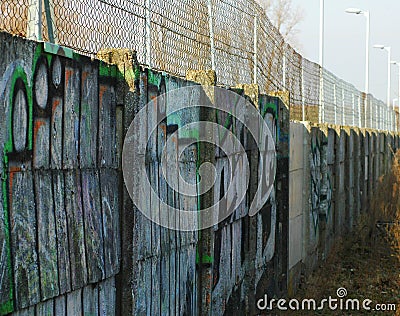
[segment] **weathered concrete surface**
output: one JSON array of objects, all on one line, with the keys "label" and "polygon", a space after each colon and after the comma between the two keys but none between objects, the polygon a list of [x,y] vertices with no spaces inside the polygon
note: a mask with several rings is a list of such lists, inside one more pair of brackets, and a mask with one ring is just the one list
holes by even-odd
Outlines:
[{"label": "weathered concrete surface", "polygon": [[[233,214],[220,224],[200,233],[186,233],[169,230],[152,223],[134,207],[122,183],[121,152],[124,137],[133,118],[149,101],[168,91],[200,82],[212,102],[215,79],[215,72],[188,72],[187,80],[139,67],[134,52],[127,50],[106,50],[98,54],[102,61],[74,55],[72,59],[44,52],[43,45],[0,33],[2,61],[0,65],[0,172],[1,176],[0,197],[0,314],[12,312],[16,315],[73,315],[82,314],[121,315],[160,314],[167,315],[190,314],[257,314],[256,301],[265,295],[283,297],[287,290],[294,291],[302,273],[310,271],[327,256],[335,239],[351,231],[360,213],[368,211],[369,202],[378,178],[390,168],[391,160],[390,144],[394,150],[400,143],[398,135],[368,130],[360,130],[305,123],[291,123],[289,131],[289,109],[278,98],[258,94],[257,87],[251,84],[231,89],[237,93],[252,100],[271,129],[277,150],[277,172],[271,196],[260,212],[254,218],[248,215],[249,204],[257,188],[259,155],[242,125],[227,113],[212,113],[194,110],[178,114],[162,122],[150,138],[147,166],[149,176],[160,198],[183,209],[197,211],[199,206],[217,201],[226,191],[229,181],[229,164],[222,151],[204,146],[193,146],[180,157],[176,146],[166,148],[176,165],[175,170],[168,170],[166,177],[178,179],[178,170],[190,181],[197,182],[197,164],[208,159],[215,164],[217,171],[216,186],[198,203],[198,197],[183,197],[167,185],[160,168],[161,149],[169,137],[189,137],[170,133],[177,128],[193,120],[208,119],[229,123],[229,129],[243,134],[251,169],[251,182],[244,202]],[[157,115],[164,114],[171,100],[166,100],[166,104],[157,104]],[[142,124],[140,132],[146,134],[152,130],[147,121]],[[148,200],[154,212],[159,209],[158,201]],[[181,102],[188,102],[183,95]]]},{"label": "weathered concrete surface", "polygon": [[[110,187],[114,190],[121,185],[118,173],[120,150],[117,146],[116,107],[114,92],[116,83],[116,69],[82,56],[74,55],[72,59],[45,52],[43,44],[29,41],[0,32],[1,51],[0,76],[0,165],[1,182],[0,193],[0,314],[18,311],[29,314],[36,311],[37,315],[53,315],[53,306],[74,315],[81,313],[87,307],[82,304],[82,288],[102,284],[100,292],[107,292],[103,300],[107,300],[106,306],[115,306],[115,296],[110,295],[115,287],[113,282],[107,282],[119,272],[120,248],[119,233],[119,195],[109,195]],[[65,301],[60,303],[60,297],[66,297]]]},{"label": "weathered concrete surface", "polygon": [[[304,253],[305,249],[302,241],[303,231],[303,223],[304,219],[303,214],[303,199],[304,193],[303,184],[305,175],[304,172],[304,134],[307,133],[306,127],[302,124],[290,123],[290,149],[289,172],[289,247],[288,270],[292,271],[296,265],[303,260]],[[292,280],[292,275],[289,273],[288,287],[289,285],[289,292],[292,292],[292,287],[294,287],[299,280]]]},{"label": "weathered concrete surface", "polygon": [[[128,211],[133,209],[135,214],[133,234],[132,287],[132,314],[158,313],[165,314],[230,314],[234,312],[256,313],[256,298],[263,295],[267,289],[271,293],[282,293],[286,292],[287,276],[288,186],[289,140],[288,109],[276,98],[259,96],[258,108],[272,130],[278,151],[278,168],[275,187],[270,199],[261,212],[251,219],[247,213],[251,199],[246,198],[242,206],[222,223],[201,233],[188,233],[172,231],[153,224],[138,211],[127,204]],[[164,132],[171,130],[173,125],[182,126],[208,114],[198,110],[190,110],[167,119],[166,126],[160,126],[150,138],[148,167],[150,179],[160,197],[183,209],[197,211],[197,200],[179,194],[166,185],[160,174],[160,155],[158,151],[170,136]],[[186,153],[180,157],[173,157],[177,154],[176,148],[167,148],[170,157],[176,161],[177,168],[185,178],[196,181],[196,158],[215,161],[218,172],[215,186],[209,200],[203,196],[200,203],[204,204],[217,202],[226,191],[229,183],[229,163],[221,151],[200,146],[192,149],[193,154]],[[140,107],[164,92],[196,83],[176,78],[146,69],[140,69],[137,86],[138,97],[137,101]],[[218,123],[232,120],[228,128],[233,131],[242,130],[242,126],[227,113],[217,112],[214,118]],[[257,184],[257,173],[258,153],[251,147],[248,147],[253,162],[252,177]],[[211,99],[213,86],[206,86],[205,92]],[[149,200],[150,206],[157,212],[158,202]],[[250,196],[254,194],[256,188],[253,184],[249,189]],[[245,95],[244,89],[234,89],[238,94]],[[171,174],[166,177],[177,177],[176,171],[170,170]],[[149,131],[150,127],[144,122],[142,129]],[[161,116],[166,109],[160,106],[158,110]],[[189,102],[183,94],[181,102]],[[189,99],[196,105],[196,99]],[[198,157],[197,149],[202,151]],[[167,98],[166,107],[170,106]],[[243,139],[249,138],[245,133]]]},{"label": "weathered concrete surface", "polygon": [[294,293],[301,274],[306,274],[313,270],[328,255],[335,240],[347,234],[351,234],[360,214],[369,212],[370,200],[374,193],[374,188],[380,176],[388,172],[392,161],[392,150],[398,149],[399,135],[390,133],[354,128],[320,124],[312,124],[305,122],[291,122],[290,184],[289,247],[289,292]]}]

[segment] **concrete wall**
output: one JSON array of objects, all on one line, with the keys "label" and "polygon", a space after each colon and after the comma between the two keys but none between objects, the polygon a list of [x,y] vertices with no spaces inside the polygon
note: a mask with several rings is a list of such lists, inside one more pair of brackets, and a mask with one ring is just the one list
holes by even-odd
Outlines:
[{"label": "concrete wall", "polygon": [[[193,233],[178,232],[164,228],[152,223],[130,204],[128,197],[122,212],[133,212],[135,220],[132,227],[133,233],[132,261],[121,274],[127,281],[123,287],[127,304],[122,306],[122,314],[143,315],[147,313],[169,315],[194,315],[198,314],[229,315],[236,312],[251,314],[256,312],[256,297],[263,296],[267,291],[270,295],[286,293],[287,280],[287,261],[288,167],[288,151],[289,111],[277,97],[259,96],[257,107],[273,131],[278,150],[278,168],[275,185],[271,197],[261,211],[254,217],[248,216],[248,210],[255,193],[258,176],[258,153],[250,141],[246,142],[247,154],[252,165],[250,178],[253,184],[249,186],[245,199],[237,210],[225,220],[212,228]],[[161,171],[161,157],[157,151],[171,136],[166,131],[179,128],[208,114],[199,110],[188,110],[178,114],[175,118],[160,124],[151,140],[150,159],[147,165],[153,187],[162,199],[181,209],[197,211],[199,205],[214,204],[226,193],[230,179],[230,169],[228,159],[219,149],[208,150],[201,147],[193,146],[181,157],[175,157],[177,153],[173,148],[167,148],[169,157],[177,162],[176,170],[180,171],[183,177],[196,182],[196,167],[203,159],[215,163],[217,171],[215,187],[205,196],[191,198],[174,192],[159,175]],[[170,90],[196,84],[196,83],[146,69],[139,69],[135,89],[136,98],[132,107],[139,108],[155,97]],[[227,113],[217,112],[213,115],[215,122],[229,122],[227,128],[238,136],[243,128],[236,119]],[[159,208],[158,202],[148,201],[150,208],[157,212]],[[189,99],[182,95],[182,102],[197,102],[195,96]],[[150,129],[145,122],[141,126],[144,132]],[[234,91],[245,97],[243,88]],[[246,130],[241,137],[245,139],[250,139]],[[179,143],[184,142],[184,135],[179,135]],[[168,111],[168,98],[165,107],[162,111]],[[200,81],[209,79],[195,78]],[[131,279],[127,278],[130,273]]]},{"label": "concrete wall", "polygon": [[120,269],[119,212],[119,195],[114,191],[122,186],[118,172],[121,139],[117,137],[117,124],[119,117],[115,95],[116,76],[115,67],[109,67],[98,61],[74,54],[67,57],[68,52],[61,49],[54,53],[46,52],[43,44],[28,41],[0,32],[0,161],[1,186],[0,214],[0,314],[21,310],[21,315],[76,315],[81,313],[94,314],[101,310],[103,314],[112,314],[116,299],[115,276]]},{"label": "concrete wall", "polygon": [[[29,315],[92,315],[195,314],[254,313],[256,307],[255,298],[267,292],[280,294],[286,292],[287,278],[288,151],[289,111],[277,97],[258,96],[256,104],[273,132],[278,150],[278,164],[276,180],[270,199],[255,217],[249,217],[248,208],[257,187],[249,186],[243,206],[219,225],[199,233],[187,233],[170,230],[152,223],[135,208],[122,182],[121,151],[124,136],[135,114],[150,100],[165,92],[197,83],[139,67],[134,53],[126,50],[104,50],[93,60],[60,48],[56,48],[0,33],[2,61],[0,65],[0,150],[1,156],[0,247],[0,314]],[[180,115],[178,122],[162,122],[151,139],[150,154],[147,163],[150,179],[160,197],[181,208],[197,211],[197,198],[181,197],[171,190],[160,176],[160,156],[157,148],[165,143],[169,130],[204,115],[200,110]],[[212,190],[210,202],[218,200],[229,180],[229,165],[221,151],[213,151],[200,157],[214,160],[218,170],[217,187]],[[196,181],[197,146],[178,158],[176,167],[189,181]],[[247,154],[252,163],[251,176],[255,184],[258,177],[258,154],[248,141]],[[218,120],[230,120],[229,130],[237,130],[239,124],[226,113],[215,113]],[[148,201],[156,212],[159,206],[155,201]],[[234,91],[245,97],[245,88]],[[157,111],[161,114],[166,109],[160,106]],[[140,126],[147,131],[147,121]]]},{"label": "concrete wall", "polygon": [[297,122],[290,122],[290,173],[289,252],[289,292],[294,293],[302,273],[306,274],[313,270],[329,253],[333,243],[337,239],[351,233],[361,213],[368,213],[370,202],[379,177],[390,170],[392,158],[392,152],[399,148],[399,136],[387,132],[336,126],[331,126]]},{"label": "concrete wall", "polygon": [[[121,150],[124,137],[135,114],[151,100],[165,92],[197,83],[139,67],[134,52],[126,50],[104,50],[93,60],[60,48],[56,48],[0,33],[0,154],[1,194],[0,205],[0,314],[29,315],[79,315],[210,314],[215,315],[256,314],[256,301],[265,295],[283,297],[288,289],[293,292],[302,272],[310,271],[327,256],[335,238],[350,232],[361,211],[366,213],[377,179],[390,168],[391,156],[388,145],[397,149],[400,137],[381,132],[295,123],[289,123],[289,111],[279,98],[255,94],[250,97],[271,128],[277,151],[277,173],[270,198],[256,216],[250,218],[248,211],[258,178],[258,152],[247,142],[246,152],[251,164],[251,184],[241,207],[221,223],[201,232],[183,233],[161,227],[151,222],[134,207],[122,181]],[[210,116],[218,122],[230,122],[228,129],[240,130],[240,124],[227,113],[216,112],[215,117],[197,109],[177,116],[178,120],[166,120],[159,125],[151,139],[146,169],[158,195],[172,205],[197,211],[200,204],[215,203],[227,189],[229,170],[227,159],[220,151],[194,146],[176,159],[176,167],[190,182],[197,179],[198,158],[213,161],[218,171],[216,185],[206,197],[182,197],[167,186],[161,175],[159,149],[171,135],[171,131],[190,121]],[[242,87],[233,90],[246,98],[252,89]],[[213,76],[201,79],[194,76],[195,80],[213,85]],[[156,109],[161,116],[168,106],[168,101]],[[157,211],[160,205],[149,199],[150,207]],[[147,133],[150,127],[144,121],[140,128]]]}]

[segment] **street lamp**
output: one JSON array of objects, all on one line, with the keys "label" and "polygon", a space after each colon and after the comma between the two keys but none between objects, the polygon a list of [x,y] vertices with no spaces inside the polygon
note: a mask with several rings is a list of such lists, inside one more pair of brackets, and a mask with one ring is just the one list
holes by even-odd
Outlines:
[{"label": "street lamp", "polygon": [[[396,100],[400,100],[400,63],[396,61],[391,61],[391,64],[396,65],[397,65],[399,70],[398,73],[399,82],[398,83],[399,87],[398,94],[398,99]],[[394,110],[394,105],[393,108]]]},{"label": "street lamp", "polygon": [[365,93],[368,94],[369,92],[369,49],[370,29],[370,15],[369,11],[362,11],[361,9],[355,8],[349,8],[344,11],[347,13],[360,15],[361,14],[365,16],[366,18],[366,50],[365,71]]},{"label": "street lamp", "polygon": [[[399,116],[400,114],[400,63],[396,61],[391,61],[391,63],[398,66],[398,86],[399,84],[398,91],[398,99],[397,99],[399,106]],[[393,101],[393,110],[395,110],[395,105]],[[396,132],[398,129],[397,123],[396,122]]]},{"label": "street lamp", "polygon": [[387,90],[387,106],[389,110],[390,108],[390,95],[391,77],[391,47],[382,45],[374,45],[374,48],[385,50],[388,52],[388,69]]},{"label": "street lamp", "polygon": [[323,68],[324,60],[324,0],[320,0],[320,29],[319,48],[319,63],[321,67],[322,68]]},{"label": "street lamp", "polygon": [[323,94],[324,93],[323,84],[323,77],[324,69],[323,71],[324,63],[324,0],[320,0],[320,28],[319,49],[319,53],[320,75],[320,79],[319,100],[320,107],[319,114],[319,123],[323,122],[325,118],[325,110]]}]

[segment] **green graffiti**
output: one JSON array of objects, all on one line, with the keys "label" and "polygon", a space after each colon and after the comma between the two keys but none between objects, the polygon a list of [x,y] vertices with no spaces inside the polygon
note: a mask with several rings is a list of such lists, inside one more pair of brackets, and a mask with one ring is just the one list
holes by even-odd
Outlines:
[{"label": "green graffiti", "polygon": [[[32,151],[33,145],[33,106],[32,91],[31,86],[33,85],[28,84],[27,78],[25,73],[22,67],[18,66],[15,70],[12,76],[11,81],[11,90],[9,90],[13,92],[15,90],[15,86],[18,79],[22,80],[25,87],[27,100],[28,110],[28,145],[27,149]],[[10,115],[8,121],[10,127],[8,130],[8,139],[4,147],[5,154],[11,153],[13,150],[13,141],[12,128],[13,124],[12,119],[14,97],[13,93],[10,93],[10,99],[9,99],[11,107]]]},{"label": "green graffiti", "polygon": [[138,80],[140,80],[140,68],[139,66],[135,66],[134,71],[134,77],[135,81]]},{"label": "green graffiti", "polygon": [[124,69],[125,72],[123,73],[119,71],[117,73],[117,79],[121,81],[132,82],[139,80],[140,80],[140,71],[139,67],[130,68]]},{"label": "green graffiti", "polygon": [[[9,160],[8,155],[13,152],[14,149],[13,144],[14,142],[12,130],[13,122],[13,114],[14,100],[17,81],[20,79],[25,87],[28,111],[28,128],[27,149],[28,151],[33,149],[33,93],[32,91],[34,76],[32,76],[30,83],[22,66],[17,66],[10,79],[10,84],[9,103],[10,107],[9,116],[7,120],[9,128],[7,138],[4,145],[2,160],[4,171],[1,177],[1,197],[3,201],[4,227],[4,233],[5,237],[8,274],[10,282],[9,300],[0,305],[0,315],[4,315],[10,313],[14,310],[13,299],[12,265],[11,258],[10,226],[9,219],[9,203],[7,194],[8,190],[7,184],[9,179],[7,171],[9,164]],[[32,73],[35,74],[37,63],[43,55],[43,49],[42,45],[38,45],[34,53],[32,61]],[[50,65],[52,57],[53,56],[46,54],[45,57]]]},{"label": "green graffiti", "polygon": [[[10,235],[9,212],[8,208],[7,187],[8,179],[7,172],[4,171],[1,180],[1,186],[2,194],[1,198],[3,199],[4,229],[4,233],[6,245],[7,257],[7,269],[8,275],[10,282],[9,300],[6,302],[0,305],[0,315],[4,315],[12,312],[14,308],[13,303],[13,289],[12,274],[11,251]],[[4,170],[6,170],[6,163],[4,163]],[[7,157],[5,157],[4,161],[8,161]]]},{"label": "green graffiti", "polygon": [[[32,72],[33,74],[36,67],[38,61],[41,57],[43,53],[43,49],[42,45],[37,45],[37,46],[34,53],[32,61]],[[35,78],[32,78],[32,82],[34,79]]]},{"label": "green graffiti", "polygon": [[51,54],[55,55],[59,54],[68,58],[77,60],[79,59],[79,55],[74,53],[72,49],[67,47],[65,47],[55,44],[47,42],[45,42],[43,46],[44,46],[44,51]]},{"label": "green graffiti", "polygon": [[157,86],[159,88],[161,84],[162,76],[162,74],[153,72],[151,69],[148,69],[148,77],[147,75],[148,80],[148,84],[151,84]]},{"label": "green graffiti", "polygon": [[80,62],[82,60],[82,56],[79,54],[73,51],[72,52],[72,58],[70,58],[77,62]]},{"label": "green graffiti", "polygon": [[[0,306],[0,315],[6,315],[12,312],[13,312],[14,308],[12,299],[11,297],[11,300],[1,305]],[[12,292],[12,290],[10,294],[12,298]]]},{"label": "green graffiti", "polygon": [[213,256],[207,255],[205,255],[203,254],[200,259],[200,255],[198,251],[196,253],[196,264],[202,263],[203,264],[210,264],[214,263],[214,259]]},{"label": "green graffiti", "polygon": [[[182,138],[188,138],[195,139],[198,141],[200,136],[199,131],[199,130],[195,128],[191,128],[189,129],[182,129],[178,132],[180,132],[179,137]],[[167,124],[170,125],[177,125],[182,128],[182,119],[180,115],[179,111],[177,112],[171,113],[167,118]]]},{"label": "green graffiti", "polygon": [[274,117],[277,121],[278,120],[278,116],[277,105],[273,103],[267,102],[269,103],[264,104],[262,103],[263,101],[260,97],[259,104],[261,111],[261,115],[264,119],[268,111],[268,109],[272,109],[273,111]]},{"label": "green graffiti", "polygon": [[117,66],[115,65],[109,64],[105,62],[101,61],[99,63],[99,75],[103,77],[110,77],[117,78],[118,76]]}]

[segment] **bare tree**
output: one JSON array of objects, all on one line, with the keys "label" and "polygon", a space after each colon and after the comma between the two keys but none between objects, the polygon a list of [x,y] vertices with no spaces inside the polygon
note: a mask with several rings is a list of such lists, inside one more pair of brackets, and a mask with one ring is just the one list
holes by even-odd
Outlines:
[{"label": "bare tree", "polygon": [[298,6],[294,7],[292,1],[293,0],[256,0],[261,6],[265,10],[268,17],[272,23],[279,31],[287,42],[296,48],[299,48],[299,44],[297,39],[297,35],[299,31],[296,27],[303,19],[304,14],[302,8]]}]

